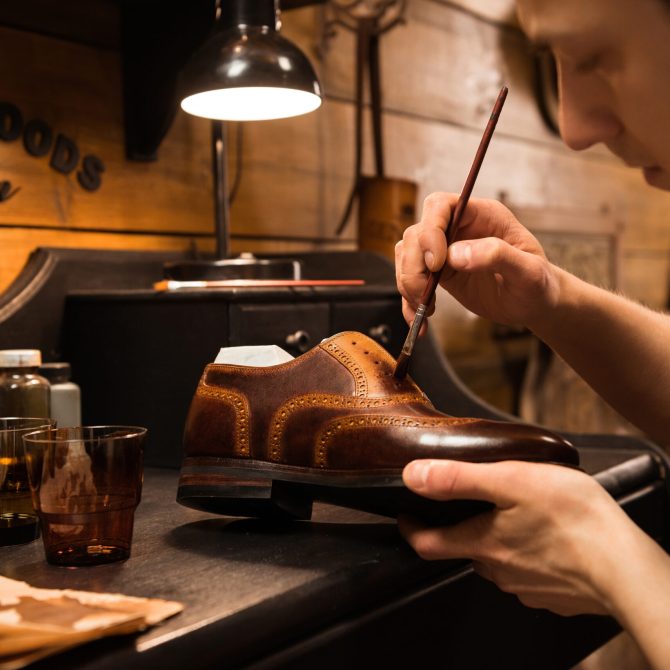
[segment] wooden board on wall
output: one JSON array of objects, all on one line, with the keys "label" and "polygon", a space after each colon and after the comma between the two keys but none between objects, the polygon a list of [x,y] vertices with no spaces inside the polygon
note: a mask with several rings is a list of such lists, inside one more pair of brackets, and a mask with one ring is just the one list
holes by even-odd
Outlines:
[{"label": "wooden board on wall", "polygon": [[472,13],[493,22],[504,25],[516,25],[516,13],[514,0],[431,0],[437,4],[441,4],[453,7],[459,7],[465,11]]},{"label": "wooden board on wall", "polygon": [[[350,187],[353,162],[353,146],[341,138],[353,137],[353,112],[347,102],[327,101],[318,115],[245,126],[245,164],[240,199],[233,209],[233,227],[239,220],[244,229],[259,234],[271,223],[303,235],[314,229],[315,220],[323,221],[318,232],[323,235],[334,230]],[[651,240],[656,247],[670,249],[670,231],[661,221],[670,219],[670,195],[647,187],[640,174],[617,161],[573,152],[558,144],[544,145],[505,135],[495,135],[474,191],[474,197],[505,198],[522,207],[574,210],[578,216],[586,211],[598,216],[604,209],[623,222],[623,247],[643,247]],[[388,175],[414,180],[420,185],[420,199],[434,190],[459,192],[480,139],[480,132],[434,121],[430,122],[404,114],[386,113],[384,126]],[[372,173],[371,157],[366,156],[365,171]],[[346,233],[353,236],[354,225]]]},{"label": "wooden board on wall", "polygon": [[[647,188],[641,177],[598,149],[579,154],[569,151],[543,125],[532,93],[530,60],[524,37],[504,18],[512,0],[409,0],[406,24],[387,33],[382,40],[384,127],[388,175],[416,180],[421,198],[435,190],[460,190],[500,81],[510,82],[511,93],[474,194],[483,197],[504,197],[521,206],[595,212],[606,209],[624,223],[621,241],[625,289],[626,261],[670,252],[670,230],[662,223],[670,218],[670,196]],[[49,167],[47,159],[27,155],[20,141],[0,143],[0,180],[8,179],[22,191],[0,206],[0,225],[19,231],[34,226],[52,230],[208,235],[213,231],[209,122],[179,114],[154,163],[130,163],[123,156],[120,54],[0,27],[0,74],[3,78],[3,97],[20,107],[25,119],[42,117],[52,128],[74,139],[82,153],[98,153],[107,165],[101,188],[93,193],[83,192],[73,173],[65,177]],[[262,245],[264,252],[286,246],[298,251],[324,244],[352,246],[356,233],[354,217],[342,240],[330,243],[351,186],[353,163],[353,35],[340,29],[318,60],[315,49],[322,43],[323,6],[285,12],[283,34],[299,43],[318,67],[327,98],[322,109],[306,117],[244,125],[243,170],[238,197],[232,208],[233,249]],[[373,173],[368,126],[363,171]],[[38,228],[33,236],[26,234],[26,245],[42,235]],[[0,264],[7,256],[0,234]]]},{"label": "wooden board on wall", "polygon": [[[12,141],[0,141],[0,180],[7,180],[21,189],[16,196],[0,204],[0,222],[6,224],[113,230],[189,232],[212,232],[209,127],[207,122],[180,114],[163,145],[157,162],[142,163],[127,161],[124,155],[120,55],[116,52],[0,27],[0,77],[3,83],[1,101],[14,104],[22,113],[24,130],[29,120],[40,119],[54,132],[50,151],[46,156],[34,157],[27,152],[20,137]],[[99,189],[90,193],[79,185],[76,174],[82,162],[66,176],[49,166],[57,134],[62,134],[74,142],[81,156],[91,154],[100,158],[105,166]]]},{"label": "wooden board on wall", "polygon": [[[497,25],[474,14],[462,11],[455,3],[441,3],[434,0],[412,0],[407,3],[405,22],[384,34],[380,41],[380,61],[384,110],[408,114],[427,120],[438,121],[479,129],[485,125],[500,88],[504,83],[510,87],[510,94],[497,132],[552,143],[560,142],[544,125],[532,96],[533,63],[530,45],[518,28]],[[325,20],[330,16],[327,9],[304,9],[286,15],[286,34],[297,42],[307,52],[314,52],[317,42],[323,57],[313,59],[320,73],[326,96],[339,100],[353,100],[355,87],[355,34],[336,24],[332,37],[325,38],[312,34],[319,29],[318,13],[322,13]]]}]

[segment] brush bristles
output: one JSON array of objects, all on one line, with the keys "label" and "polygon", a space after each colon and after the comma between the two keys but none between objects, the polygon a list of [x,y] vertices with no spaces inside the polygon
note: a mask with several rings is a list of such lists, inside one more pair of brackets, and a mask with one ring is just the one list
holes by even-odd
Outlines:
[{"label": "brush bristles", "polygon": [[404,379],[408,372],[409,364],[411,359],[409,355],[401,352],[397,360],[393,375],[396,378],[400,380]]}]

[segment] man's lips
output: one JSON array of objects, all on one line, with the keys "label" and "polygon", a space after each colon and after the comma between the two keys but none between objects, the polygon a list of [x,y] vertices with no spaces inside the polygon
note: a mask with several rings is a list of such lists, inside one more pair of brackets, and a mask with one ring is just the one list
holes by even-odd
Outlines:
[{"label": "man's lips", "polygon": [[608,149],[628,167],[641,170],[647,181],[663,172],[663,168],[661,166],[652,163],[648,160],[642,159],[635,157],[628,157],[624,155],[624,152],[620,152],[611,146],[608,145]]},{"label": "man's lips", "polygon": [[[642,172],[645,180],[649,185],[656,186],[661,186],[662,182],[658,180],[663,180],[663,176],[664,172],[663,168],[659,166],[643,167]],[[661,187],[667,188],[667,185]]]},{"label": "man's lips", "polygon": [[632,160],[621,158],[621,159],[627,166],[631,168],[642,169],[654,169],[658,168],[658,166],[649,162],[641,160]]},{"label": "man's lips", "polygon": [[609,150],[628,167],[632,168],[641,169],[654,168],[658,167],[649,160],[629,155],[628,156],[622,151],[617,151],[614,147],[607,145]]}]

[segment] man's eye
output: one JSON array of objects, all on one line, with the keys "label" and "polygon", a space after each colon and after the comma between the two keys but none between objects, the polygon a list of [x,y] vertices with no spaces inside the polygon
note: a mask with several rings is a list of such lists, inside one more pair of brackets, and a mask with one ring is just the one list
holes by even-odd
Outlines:
[{"label": "man's eye", "polygon": [[589,73],[598,68],[601,62],[601,54],[595,54],[588,58],[582,60],[577,63],[574,68],[576,72],[583,74]]},{"label": "man's eye", "polygon": [[531,43],[529,47],[530,52],[531,56],[538,57],[545,57],[553,55],[550,48],[547,44],[542,43]]}]

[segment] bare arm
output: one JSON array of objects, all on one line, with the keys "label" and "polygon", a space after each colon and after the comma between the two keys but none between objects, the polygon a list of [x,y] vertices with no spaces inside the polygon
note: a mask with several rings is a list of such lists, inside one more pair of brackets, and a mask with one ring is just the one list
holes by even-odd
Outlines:
[{"label": "bare arm", "polygon": [[650,310],[623,297],[585,283],[566,272],[556,268],[555,273],[559,278],[561,299],[555,307],[539,318],[528,324],[534,332],[563,358],[614,408],[658,442],[668,445],[670,441],[670,316]]},{"label": "bare arm", "polygon": [[421,222],[407,230],[396,251],[396,273],[399,290],[403,295],[403,313],[410,322],[425,284],[427,271],[439,269],[448,260],[441,284],[471,311],[501,323],[526,325],[564,359],[612,406],[660,443],[670,442],[670,413],[667,399],[670,395],[670,317],[652,311],[622,297],[590,285],[549,263],[539,243],[504,206],[493,201],[472,200],[462,220],[456,241],[447,252],[444,231],[456,196],[452,194],[433,194],[425,203]]},{"label": "bare arm", "polygon": [[497,584],[502,590],[516,594],[526,606],[549,609],[563,615],[591,613],[612,615],[631,633],[654,668],[660,670],[670,667],[670,557],[632,522],[619,506],[595,480],[581,472],[553,465],[512,462],[478,464],[431,460],[408,464],[403,475],[408,487],[427,497],[444,500],[461,498],[487,500],[495,504],[495,509],[451,527],[431,528],[411,519],[400,519],[400,531],[419,554],[426,559],[471,558],[478,573]]}]

